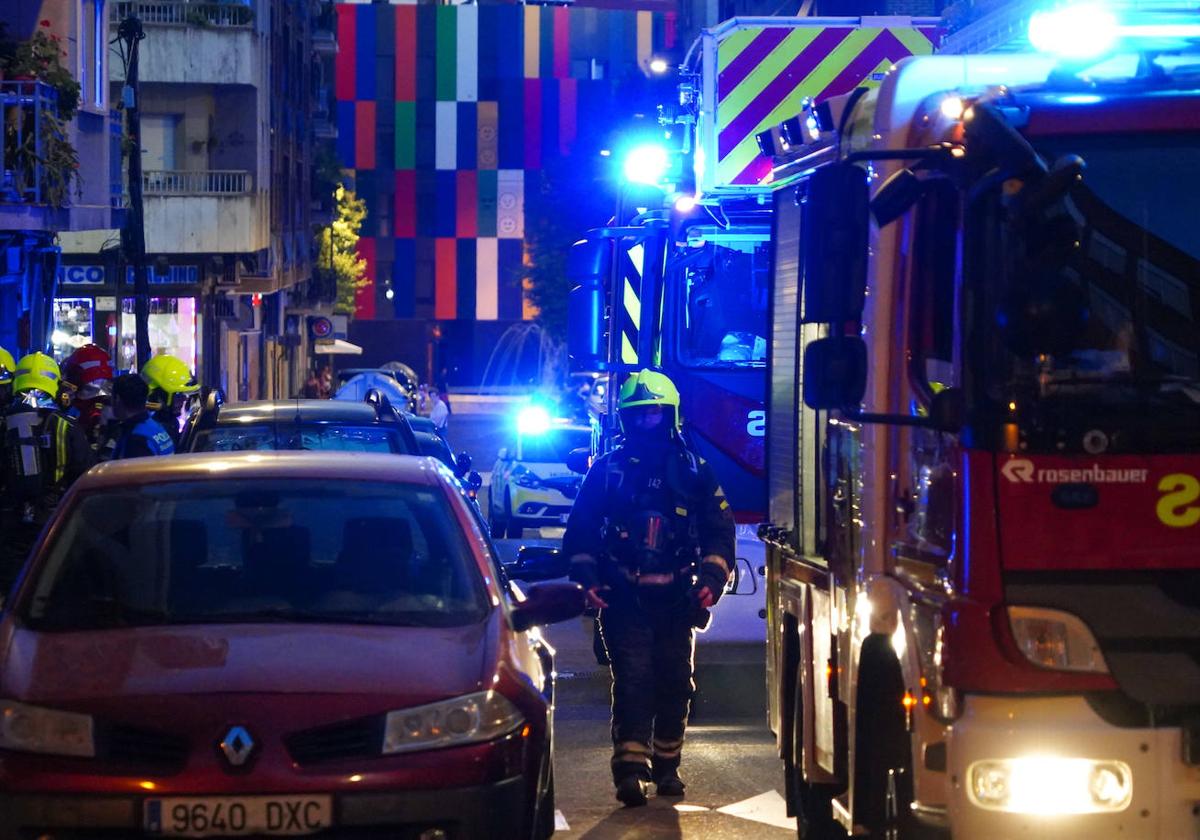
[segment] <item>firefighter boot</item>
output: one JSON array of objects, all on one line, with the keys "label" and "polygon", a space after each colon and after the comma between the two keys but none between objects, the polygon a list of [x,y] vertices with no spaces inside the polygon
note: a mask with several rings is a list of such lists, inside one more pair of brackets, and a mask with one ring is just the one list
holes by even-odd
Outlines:
[{"label": "firefighter boot", "polygon": [[671,797],[683,797],[686,785],[680,777],[676,769],[672,768],[656,776],[655,780],[656,786],[656,792],[658,796]]},{"label": "firefighter boot", "polygon": [[638,775],[632,774],[624,777],[616,784],[616,799],[627,807],[636,807],[646,805],[648,800],[647,794],[649,786],[649,782]]}]

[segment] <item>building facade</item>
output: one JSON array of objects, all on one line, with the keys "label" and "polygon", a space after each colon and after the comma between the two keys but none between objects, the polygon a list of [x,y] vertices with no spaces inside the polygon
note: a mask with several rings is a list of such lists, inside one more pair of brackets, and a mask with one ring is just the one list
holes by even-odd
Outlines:
[{"label": "building facade", "polygon": [[[0,345],[17,355],[52,344],[56,352],[69,351],[71,336],[54,328],[55,299],[61,268],[60,236],[102,236],[120,224],[120,134],[116,115],[112,113],[107,82],[109,26],[104,0],[28,0],[22,3],[0,3],[0,111],[4,120],[0,154]],[[71,80],[78,85],[77,102],[68,87]]]}]

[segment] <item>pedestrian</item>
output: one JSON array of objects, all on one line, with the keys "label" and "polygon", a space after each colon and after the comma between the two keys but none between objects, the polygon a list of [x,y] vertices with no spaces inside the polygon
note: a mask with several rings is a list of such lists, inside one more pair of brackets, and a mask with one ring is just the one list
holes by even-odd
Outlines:
[{"label": "pedestrian", "polygon": [[443,400],[440,392],[435,388],[429,388],[429,416],[435,427],[438,433],[444,437],[447,429],[449,414],[449,408],[447,403]]},{"label": "pedestrian", "polygon": [[302,392],[302,396],[307,399],[317,399],[321,397],[321,384],[316,369],[311,369],[309,373]]},{"label": "pedestrian", "polygon": [[[5,535],[0,550],[0,592],[5,591],[16,575],[42,527],[71,483],[90,468],[94,462],[92,450],[83,431],[60,407],[61,373],[55,360],[44,353],[31,353],[14,364],[11,380],[12,400],[0,412],[0,531]],[[8,366],[7,353],[0,356],[0,367]]]},{"label": "pedestrian", "polygon": [[199,391],[199,387],[188,365],[179,358],[169,355],[161,355],[150,358],[138,373],[150,389],[147,403],[155,419],[168,434],[174,447],[178,447],[181,431],[181,416],[190,397]]},{"label": "pedestrian", "polygon": [[709,466],[688,448],[681,434],[678,391],[668,377],[646,368],[625,381],[618,402],[623,439],[615,450],[596,459],[586,476],[569,518],[563,546],[571,565],[571,578],[584,586],[590,606],[599,610],[599,623],[612,674],[612,773],[617,799],[627,806],[645,805],[650,781],[660,796],[683,796],[685,785],[678,773],[693,684],[694,628],[707,626],[710,608],[720,599],[734,561],[735,527],[729,505]]},{"label": "pedestrian", "polygon": [[332,397],[334,392],[333,385],[333,370],[331,365],[327,364],[322,368],[320,379],[320,396],[324,399],[328,399]]},{"label": "pedestrian", "polygon": [[113,412],[120,426],[112,455],[113,460],[150,456],[169,455],[175,452],[174,443],[169,433],[155,417],[151,416],[147,406],[149,387],[143,378],[135,374],[124,374],[113,382]]}]

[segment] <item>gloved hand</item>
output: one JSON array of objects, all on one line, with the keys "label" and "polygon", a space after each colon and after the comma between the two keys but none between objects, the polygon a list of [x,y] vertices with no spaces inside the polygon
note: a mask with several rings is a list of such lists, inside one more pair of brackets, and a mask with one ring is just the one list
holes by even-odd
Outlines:
[{"label": "gloved hand", "polygon": [[586,603],[588,607],[595,609],[600,609],[607,608],[608,604],[603,597],[609,591],[609,587],[599,586],[593,586],[585,590]]}]

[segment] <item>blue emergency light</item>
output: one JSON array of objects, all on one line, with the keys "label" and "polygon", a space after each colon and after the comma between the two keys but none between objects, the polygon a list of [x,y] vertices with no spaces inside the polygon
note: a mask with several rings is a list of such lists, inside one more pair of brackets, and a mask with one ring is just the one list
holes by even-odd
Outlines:
[{"label": "blue emergency light", "polygon": [[551,426],[551,418],[549,412],[544,408],[538,405],[531,405],[523,408],[518,412],[516,420],[518,434],[523,437],[528,436],[539,436],[548,432]]},{"label": "blue emergency light", "polygon": [[1150,42],[1166,42],[1175,47],[1178,43],[1200,39],[1200,22],[1194,13],[1180,13],[1175,9],[1176,3],[1165,4],[1156,2],[1123,2],[1118,1],[1104,4],[1091,2],[1076,3],[1043,10],[1031,16],[1028,32],[1029,43],[1038,51],[1058,56],[1069,61],[1098,59],[1122,49],[1138,51],[1152,47]]},{"label": "blue emergency light", "polygon": [[646,144],[634,148],[625,156],[623,168],[624,176],[629,183],[653,185],[659,184],[666,175],[670,165],[670,158],[667,150],[664,146],[656,144]]}]

